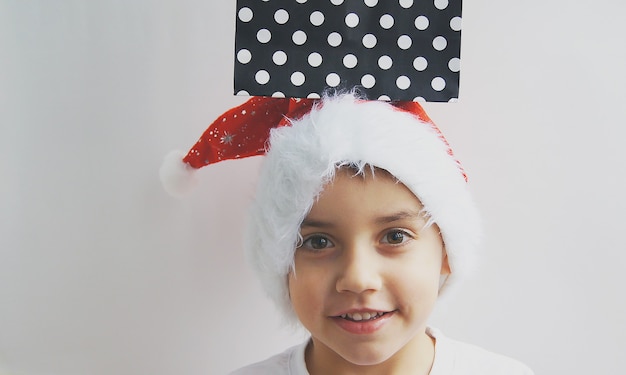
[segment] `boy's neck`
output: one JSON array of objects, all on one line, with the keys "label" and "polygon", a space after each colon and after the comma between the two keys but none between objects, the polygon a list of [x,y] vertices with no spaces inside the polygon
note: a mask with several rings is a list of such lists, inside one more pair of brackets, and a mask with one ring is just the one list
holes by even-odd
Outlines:
[{"label": "boy's neck", "polygon": [[325,375],[329,374],[342,375],[428,375],[433,364],[435,352],[435,339],[424,332],[418,334],[401,349],[384,362],[374,365],[361,366],[347,361],[336,353],[330,348],[314,339],[308,344],[305,354],[306,367],[310,375]]}]

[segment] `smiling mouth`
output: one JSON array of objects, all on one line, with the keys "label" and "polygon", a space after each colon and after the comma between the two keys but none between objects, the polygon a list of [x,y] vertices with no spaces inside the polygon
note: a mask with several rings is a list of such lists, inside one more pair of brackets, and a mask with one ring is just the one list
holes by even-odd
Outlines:
[{"label": "smiling mouth", "polygon": [[346,320],[356,322],[363,322],[376,320],[385,315],[389,312],[377,312],[373,311],[371,312],[360,312],[341,314],[339,317]]}]

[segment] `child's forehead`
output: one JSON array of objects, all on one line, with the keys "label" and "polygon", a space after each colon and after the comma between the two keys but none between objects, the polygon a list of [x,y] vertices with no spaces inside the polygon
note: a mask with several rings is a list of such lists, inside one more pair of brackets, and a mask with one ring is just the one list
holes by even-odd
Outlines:
[{"label": "child's forehead", "polygon": [[366,205],[370,207],[394,207],[399,210],[403,209],[407,211],[414,209],[421,212],[423,208],[421,201],[410,189],[391,173],[384,169],[367,165],[364,169],[351,165],[338,167],[332,177],[322,187],[309,212],[332,208],[337,205],[346,205],[350,202],[354,205]]},{"label": "child's forehead", "polygon": [[362,235],[366,233],[377,233],[381,230],[400,226],[418,232],[428,225],[429,219],[421,203],[409,189],[388,173],[373,174],[369,172],[356,175],[351,171],[338,171],[333,182],[328,185],[315,202],[300,223],[300,230],[304,233],[308,234],[314,231],[322,231],[336,235]]}]

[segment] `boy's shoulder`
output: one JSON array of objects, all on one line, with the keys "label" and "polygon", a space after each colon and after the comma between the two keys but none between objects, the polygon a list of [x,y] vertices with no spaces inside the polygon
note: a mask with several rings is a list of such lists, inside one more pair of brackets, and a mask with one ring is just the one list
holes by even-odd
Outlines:
[{"label": "boy's shoulder", "polygon": [[452,339],[445,336],[439,330],[429,327],[428,332],[430,336],[436,338],[436,353],[431,375],[446,375],[450,374],[459,375],[472,375],[476,374],[487,375],[534,375],[533,371],[522,363],[512,358],[492,352],[481,347]]},{"label": "boy's shoulder", "polygon": [[292,347],[279,354],[273,356],[265,360],[241,368],[229,374],[230,375],[308,375],[304,361],[304,351],[308,341]]}]

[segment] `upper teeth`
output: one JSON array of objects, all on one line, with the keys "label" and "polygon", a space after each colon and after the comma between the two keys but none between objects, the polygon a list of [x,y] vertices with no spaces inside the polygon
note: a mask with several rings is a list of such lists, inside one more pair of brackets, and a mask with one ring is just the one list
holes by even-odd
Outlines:
[{"label": "upper teeth", "polygon": [[346,318],[348,318],[355,321],[367,320],[381,316],[385,313],[382,312],[355,312],[357,313],[352,313],[342,314],[341,317],[345,319]]}]

